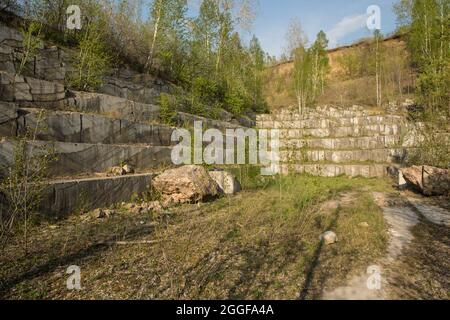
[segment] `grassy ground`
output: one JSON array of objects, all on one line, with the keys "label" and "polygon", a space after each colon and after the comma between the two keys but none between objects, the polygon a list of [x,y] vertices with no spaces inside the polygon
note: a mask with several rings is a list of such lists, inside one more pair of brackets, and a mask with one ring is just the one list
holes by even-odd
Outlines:
[{"label": "grassy ground", "polygon": [[[19,236],[15,237],[0,257],[0,298],[51,299],[261,299],[318,299],[325,288],[343,284],[350,274],[361,271],[384,252],[387,240],[386,227],[381,213],[370,195],[372,191],[385,191],[391,188],[388,181],[375,179],[323,178],[303,176],[261,178],[252,168],[236,169],[237,176],[242,179],[245,190],[233,197],[225,197],[211,203],[177,207],[157,216],[149,214],[134,215],[120,208],[113,217],[102,220],[85,215],[54,222],[43,221],[34,225],[31,233],[30,252],[25,256]],[[82,291],[69,291],[66,287],[66,268],[71,265],[81,266]],[[336,245],[324,246],[319,240],[320,235],[327,230],[334,230],[340,239]],[[117,240],[152,240],[152,244],[137,244],[117,245]],[[359,225],[363,222],[369,223],[368,229]]]}]

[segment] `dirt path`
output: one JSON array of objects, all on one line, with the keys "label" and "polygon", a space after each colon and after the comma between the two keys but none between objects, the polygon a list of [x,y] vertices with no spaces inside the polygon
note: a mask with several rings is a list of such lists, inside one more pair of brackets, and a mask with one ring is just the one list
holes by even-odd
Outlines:
[{"label": "dirt path", "polygon": [[[383,210],[384,217],[389,227],[390,240],[386,255],[367,269],[367,272],[355,276],[348,281],[346,285],[323,293],[323,299],[330,300],[372,300],[422,298],[431,298],[435,299],[448,298],[449,287],[447,271],[450,257],[448,238],[450,222],[450,211],[434,204],[430,204],[430,200],[409,194],[399,196],[380,193],[372,193],[377,205]],[[430,245],[430,236],[440,245],[433,245],[432,250],[426,247]],[[423,255],[424,251],[435,256],[437,262]],[[441,239],[437,234],[445,234]],[[440,277],[443,272],[444,277]]]}]

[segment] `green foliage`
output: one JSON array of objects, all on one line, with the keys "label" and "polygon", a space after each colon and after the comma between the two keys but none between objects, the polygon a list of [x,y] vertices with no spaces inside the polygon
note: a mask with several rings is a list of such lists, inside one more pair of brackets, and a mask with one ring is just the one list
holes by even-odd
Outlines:
[{"label": "green foliage", "polygon": [[416,150],[410,155],[409,163],[421,165],[426,164],[446,168],[450,167],[450,160],[449,156],[450,144],[448,137],[448,118],[450,114],[450,58],[449,41],[450,37],[448,32],[450,11],[450,4],[448,0],[413,0],[409,1],[403,0],[397,8],[398,20],[404,23],[401,25],[409,30],[407,42],[413,66],[419,74],[416,86],[417,101],[421,108],[420,119],[426,121],[420,135],[423,139]]},{"label": "green foliage", "polygon": [[328,54],[327,52],[328,42],[325,32],[320,31],[315,42],[310,49],[312,58],[312,90],[313,100],[315,100],[319,93],[323,93],[325,84],[326,75],[330,70]]},{"label": "green foliage", "polygon": [[[46,36],[53,33],[63,35],[60,39],[50,37],[58,43],[76,45],[80,50],[79,55],[74,64],[74,71],[69,77],[71,87],[81,90],[93,90],[101,84],[101,80],[114,60],[117,64],[131,64],[138,70],[155,74],[172,82],[182,88],[187,101],[187,108],[198,114],[207,115],[222,108],[234,113],[265,110],[266,106],[262,93],[262,80],[267,57],[263,51],[257,38],[253,37],[248,45],[243,44],[236,27],[248,24],[251,20],[251,12],[250,1],[237,2],[225,0],[203,0],[197,17],[188,17],[188,2],[184,0],[157,0],[150,2],[148,19],[144,21],[139,13],[145,10],[143,2],[125,0],[111,1],[89,0],[57,0],[53,1],[31,0],[29,4],[31,19],[36,20],[44,25]],[[66,9],[69,4],[79,5],[82,13],[82,30],[66,30]]]},{"label": "green foliage", "polygon": [[450,72],[450,58],[449,41],[450,37],[448,31],[449,25],[450,5],[448,0],[427,0],[417,1],[413,1],[410,13],[410,33],[408,39],[408,46],[411,53],[413,63],[420,75],[417,86],[419,103],[426,107],[424,113],[444,113],[449,115],[450,82],[449,78]]},{"label": "green foliage", "polygon": [[225,102],[228,107],[228,110],[234,114],[238,114],[242,113],[245,109],[245,102],[244,97],[243,97],[238,93],[232,92],[228,92],[225,98]]},{"label": "green foliage", "polygon": [[22,56],[19,67],[16,74],[22,74],[27,63],[35,57],[39,48],[41,44],[40,36],[42,27],[41,23],[37,22],[31,22],[27,27],[22,29],[21,32],[23,36],[23,51]]},{"label": "green foliage", "polygon": [[361,55],[358,51],[354,50],[350,50],[350,51],[343,55],[338,57],[337,60],[345,75],[346,79],[350,79],[358,77],[362,75],[363,71],[363,60]]},{"label": "green foliage", "polygon": [[419,134],[423,139],[418,144],[416,148],[411,150],[407,162],[408,165],[423,165],[425,164],[442,168],[450,169],[450,138],[445,131],[445,126],[449,124],[442,122],[446,120],[441,119],[441,121],[437,120],[428,122],[420,131]]},{"label": "green foliage", "polygon": [[315,102],[320,92],[324,91],[325,82],[326,76],[329,71],[329,61],[326,49],[328,45],[328,41],[324,32],[320,31],[314,44],[308,49],[302,46],[294,50],[294,65],[293,88],[298,104],[299,111],[302,113],[306,108]]},{"label": "green foliage", "polygon": [[[257,38],[253,37],[248,48],[242,44],[239,34],[233,29],[237,21],[233,14],[233,9],[227,1],[204,0],[201,5],[198,17],[193,20],[193,28],[192,37],[188,43],[188,69],[190,82],[187,86],[193,108],[207,110],[222,108],[232,113],[239,114],[249,110],[256,111],[265,109],[265,102],[262,94],[263,74],[265,63],[265,55]],[[209,106],[201,109],[199,105]]]},{"label": "green foliage", "polygon": [[177,115],[176,106],[173,102],[173,97],[172,97],[165,93],[161,93],[160,98],[160,117],[163,123],[167,124],[168,125],[174,125],[174,119]]},{"label": "green foliage", "polygon": [[102,26],[104,22],[101,18],[97,21],[92,21],[85,25],[83,33],[80,37],[79,44],[79,51],[78,58],[74,64],[74,70],[70,75],[69,80],[71,87],[81,90],[87,91],[96,89],[102,84],[103,78],[109,70],[111,59],[108,53],[105,45],[103,41]]},{"label": "green foliage", "polygon": [[36,133],[40,130],[40,124],[42,121],[43,113],[40,114],[35,128],[27,128],[26,132],[15,140],[13,155],[13,162],[10,168],[2,168],[6,175],[0,181],[0,209],[0,240],[3,244],[8,241],[9,237],[16,227],[22,226],[24,238],[24,246],[26,252],[27,250],[27,235],[28,225],[32,214],[38,210],[41,203],[44,190],[46,186],[45,181],[50,163],[55,160],[54,154],[53,150],[43,146],[36,146],[32,142],[36,140]]}]

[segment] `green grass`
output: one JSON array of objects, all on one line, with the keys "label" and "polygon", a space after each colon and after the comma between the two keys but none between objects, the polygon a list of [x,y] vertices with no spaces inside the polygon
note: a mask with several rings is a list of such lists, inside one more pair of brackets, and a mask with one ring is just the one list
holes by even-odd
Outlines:
[{"label": "green grass", "polygon": [[[243,191],[235,196],[222,198],[212,203],[180,206],[160,216],[145,215],[133,215],[123,210],[113,218],[99,221],[75,217],[58,223],[56,229],[44,224],[32,231],[33,250],[28,257],[22,256],[18,240],[7,248],[0,260],[2,283],[7,285],[0,286],[0,296],[7,298],[74,298],[78,299],[101,298],[125,299],[138,298],[177,299],[307,299],[320,298],[323,289],[342,284],[346,277],[374,262],[385,250],[387,235],[382,214],[370,195],[372,191],[385,191],[390,187],[386,180],[341,177],[325,178],[307,176],[261,177],[257,167],[245,166],[233,169],[243,185]],[[83,291],[68,291],[65,287],[65,269],[72,264],[81,266]],[[327,230],[336,231],[340,242],[331,246],[322,246],[318,237]],[[103,244],[110,240],[156,240],[155,244],[121,246]],[[40,270],[31,276],[20,277],[34,268]],[[360,228],[360,222],[367,222],[370,228]]]}]

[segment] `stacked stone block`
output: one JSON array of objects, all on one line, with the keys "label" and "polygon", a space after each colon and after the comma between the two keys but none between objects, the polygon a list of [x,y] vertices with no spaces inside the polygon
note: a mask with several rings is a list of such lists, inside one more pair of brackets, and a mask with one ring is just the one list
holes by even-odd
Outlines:
[{"label": "stacked stone block", "polygon": [[370,113],[361,107],[341,108],[330,106],[325,106],[307,110],[303,113],[293,110],[284,109],[274,114],[258,115],[257,120],[257,127],[261,129],[277,129],[280,133],[280,168],[283,173],[305,173],[329,177],[341,175],[372,177],[384,176],[393,171],[395,167],[400,166],[407,158],[409,149],[414,147],[417,143],[417,135],[413,127],[404,117],[396,115]]}]

